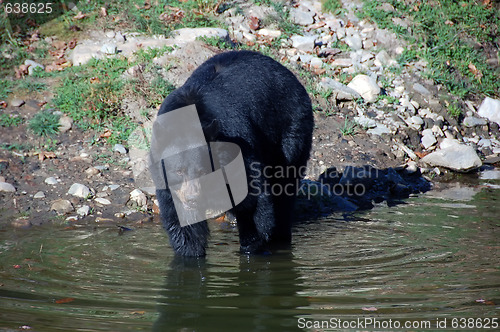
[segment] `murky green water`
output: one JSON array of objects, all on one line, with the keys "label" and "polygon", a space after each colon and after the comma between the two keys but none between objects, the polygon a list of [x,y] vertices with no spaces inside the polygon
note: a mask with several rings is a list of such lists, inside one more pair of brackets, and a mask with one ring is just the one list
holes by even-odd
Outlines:
[{"label": "murky green water", "polygon": [[[248,257],[239,255],[237,232],[214,227],[207,259],[175,260],[164,232],[159,225],[132,226],[134,230],[119,235],[115,224],[82,224],[75,227],[45,226],[28,229],[3,228],[0,232],[0,330],[15,330],[30,327],[32,331],[280,331],[314,331],[337,330],[338,324],[354,324],[354,320],[376,319],[379,324],[424,324],[429,321],[433,330],[437,330],[435,321],[465,325],[463,318],[479,318],[484,325],[488,319],[500,318],[500,189],[484,188],[470,200],[459,201],[432,197],[435,193],[407,200],[406,204],[393,207],[377,207],[370,211],[347,216],[337,215],[321,221],[314,221],[295,227],[293,251],[265,257]],[[370,326],[348,325],[359,330],[369,330]],[[411,330],[422,330],[415,325]]]}]

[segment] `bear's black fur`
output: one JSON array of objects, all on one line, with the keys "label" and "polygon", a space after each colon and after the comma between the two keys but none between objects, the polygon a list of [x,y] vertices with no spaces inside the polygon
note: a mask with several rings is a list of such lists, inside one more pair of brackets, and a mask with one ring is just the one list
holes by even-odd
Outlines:
[{"label": "bear's black fur", "polygon": [[[242,253],[252,254],[265,252],[274,244],[289,244],[291,240],[291,223],[296,190],[308,159],[312,142],[313,118],[311,102],[306,90],[290,71],[270,57],[252,51],[230,51],[212,57],[195,70],[183,86],[171,93],[162,104],[158,115],[195,103],[207,141],[234,142],[240,147],[244,161],[249,185],[249,192],[246,198],[231,211],[236,216]],[[209,230],[206,221],[183,227],[179,223],[168,186],[166,190],[156,190],[162,221],[176,254],[187,256],[205,256]],[[287,195],[279,191],[286,187]]]}]

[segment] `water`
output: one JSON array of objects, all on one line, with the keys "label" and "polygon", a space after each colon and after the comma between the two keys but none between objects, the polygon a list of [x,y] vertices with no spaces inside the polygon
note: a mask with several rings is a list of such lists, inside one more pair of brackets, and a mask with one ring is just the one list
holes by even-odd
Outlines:
[{"label": "water", "polygon": [[[381,324],[424,324],[429,321],[433,330],[437,330],[436,323],[467,324],[464,318],[477,318],[483,323],[500,316],[500,190],[476,186],[470,189],[452,188],[450,195],[462,201],[448,199],[446,192],[407,199],[406,204],[390,207],[379,206],[370,211],[351,215],[335,215],[322,220],[305,223],[295,228],[292,250],[271,256],[249,257],[239,255],[237,232],[214,224],[207,259],[174,259],[165,233],[158,224],[128,225],[135,230],[120,234],[113,223],[86,224],[36,227],[27,230],[5,227],[0,230],[0,330],[67,331],[317,331],[338,330],[338,324],[354,324],[356,319],[372,319]],[[369,330],[363,326],[348,325],[359,330]],[[416,325],[411,330],[422,330]]]}]

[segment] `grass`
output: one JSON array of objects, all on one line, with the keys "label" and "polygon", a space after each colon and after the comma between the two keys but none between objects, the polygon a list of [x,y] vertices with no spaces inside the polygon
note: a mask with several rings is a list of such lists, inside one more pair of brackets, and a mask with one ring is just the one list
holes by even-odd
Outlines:
[{"label": "grass", "polygon": [[2,113],[1,115],[0,113],[0,127],[13,127],[18,126],[23,123],[24,119],[22,117],[9,115],[9,114]]},{"label": "grass", "polygon": [[461,111],[460,107],[453,103],[448,106],[447,109],[448,114],[454,118],[458,119],[462,114],[462,109]]},{"label": "grass", "polygon": [[49,111],[40,111],[30,120],[28,125],[30,130],[37,135],[42,136],[49,136],[57,134],[59,131],[59,115],[53,113]]},{"label": "grass", "polygon": [[355,134],[357,125],[356,122],[350,120],[346,117],[344,121],[344,124],[342,128],[340,128],[342,136],[352,136]]},{"label": "grass", "polygon": [[[367,18],[377,23],[379,27],[390,29],[407,40],[412,47],[406,50],[398,60],[402,64],[419,59],[425,60],[429,64],[425,76],[443,85],[453,94],[462,98],[475,94],[482,94],[492,96],[500,96],[500,69],[488,65],[485,60],[492,55],[498,57],[498,37],[500,24],[500,14],[493,5],[488,5],[488,1],[462,1],[444,0],[424,1],[420,2],[410,1],[387,0],[396,10],[387,12],[380,8],[381,2],[373,0],[364,0],[364,10],[357,14],[361,18]],[[394,24],[392,19],[397,17],[406,17],[410,25],[410,30]]]},{"label": "grass", "polygon": [[341,0],[323,0],[321,1],[322,9],[325,12],[329,12],[333,14],[339,14],[342,8],[342,3],[339,1]]}]

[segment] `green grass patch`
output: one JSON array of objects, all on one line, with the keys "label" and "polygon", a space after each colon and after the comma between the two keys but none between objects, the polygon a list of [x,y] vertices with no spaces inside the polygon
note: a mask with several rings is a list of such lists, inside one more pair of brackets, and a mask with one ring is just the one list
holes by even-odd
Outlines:
[{"label": "green grass patch", "polygon": [[354,135],[356,131],[357,123],[353,121],[350,120],[346,117],[344,121],[344,124],[342,128],[340,128],[341,134],[344,136],[352,136]]},{"label": "green grass patch", "polygon": [[[487,6],[483,2],[471,1],[438,0],[417,2],[409,1],[387,0],[383,1],[392,5],[394,10],[383,10],[381,1],[369,0],[364,0],[364,10],[357,15],[361,18],[367,18],[377,23],[379,27],[390,29],[407,40],[412,47],[406,50],[398,60],[403,64],[419,59],[423,59],[429,64],[425,75],[439,84],[445,85],[450,92],[462,98],[474,94],[483,94],[493,96],[500,96],[500,69],[487,64],[486,60],[493,55],[498,57],[498,39],[500,23],[500,12],[493,6]],[[410,25],[410,30],[394,23],[393,18],[406,18]]]},{"label": "green grass patch", "polygon": [[11,127],[18,126],[24,122],[24,119],[21,117],[17,116],[13,116],[9,114],[2,113],[1,115],[0,113],[0,126],[3,127]]},{"label": "green grass patch", "polygon": [[40,111],[30,120],[28,125],[30,130],[37,135],[42,136],[47,136],[56,135],[59,131],[59,120],[60,116],[49,111]]},{"label": "green grass patch", "polygon": [[342,8],[342,3],[339,1],[341,0],[323,0],[321,1],[322,9],[325,12],[329,12],[334,14],[338,14]]}]

